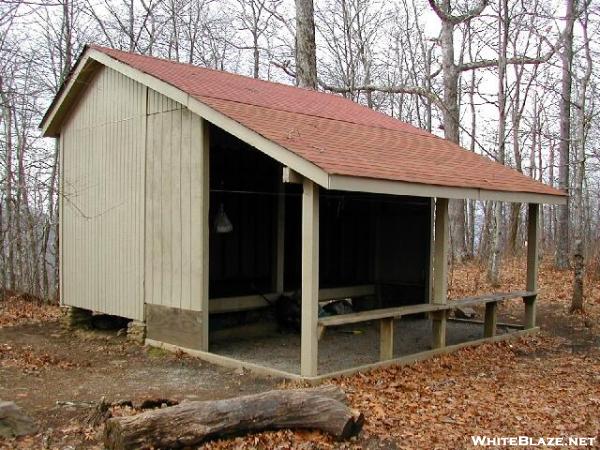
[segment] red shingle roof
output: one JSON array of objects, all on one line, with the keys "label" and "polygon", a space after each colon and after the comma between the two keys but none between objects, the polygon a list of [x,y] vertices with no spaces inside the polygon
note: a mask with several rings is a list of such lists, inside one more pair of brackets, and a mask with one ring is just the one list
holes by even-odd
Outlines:
[{"label": "red shingle roof", "polygon": [[251,78],[229,73],[96,46],[90,47],[180,89],[194,98],[314,164],[331,175],[341,175],[444,186],[564,196],[561,191],[536,181],[510,168],[463,149],[457,145],[411,125],[365,107],[339,96]]}]

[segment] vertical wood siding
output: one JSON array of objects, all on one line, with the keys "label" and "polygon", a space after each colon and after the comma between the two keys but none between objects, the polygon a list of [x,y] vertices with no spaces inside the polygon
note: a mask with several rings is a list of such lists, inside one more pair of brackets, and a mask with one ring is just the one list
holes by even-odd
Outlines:
[{"label": "vertical wood siding", "polygon": [[146,264],[145,268],[146,286],[146,303],[197,311],[202,310],[203,290],[203,273],[204,267],[202,254],[203,230],[203,177],[206,160],[202,119],[177,103],[150,89],[148,93],[146,192]]},{"label": "vertical wood siding", "polygon": [[62,300],[64,304],[141,320],[144,316],[144,239],[144,190],[146,115],[146,87],[108,68],[103,68],[95,77],[61,131],[63,196],[61,200],[61,280]]}]

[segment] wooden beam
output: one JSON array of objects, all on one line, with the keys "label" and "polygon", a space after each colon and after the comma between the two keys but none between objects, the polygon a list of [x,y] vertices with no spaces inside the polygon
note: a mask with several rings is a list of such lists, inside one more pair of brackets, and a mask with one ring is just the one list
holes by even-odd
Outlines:
[{"label": "wooden beam", "polygon": [[485,309],[484,332],[484,337],[490,337],[495,336],[496,332],[497,324],[497,308],[498,302],[490,302],[486,304]]},{"label": "wooden beam", "polygon": [[[449,242],[449,231],[448,198],[437,198],[435,206],[435,226],[434,259],[433,304],[447,304],[447,265]],[[440,312],[432,315],[433,348],[445,348],[446,334],[446,312]]]},{"label": "wooden beam", "polygon": [[[213,298],[209,299],[209,309],[211,314],[244,311],[268,307],[269,304],[262,295],[256,294],[227,297]],[[357,286],[348,286],[333,288],[319,289],[319,302],[350,297],[359,297],[375,294],[375,285],[359,285]],[[275,301],[281,293],[275,292],[270,292],[263,295],[270,300]],[[290,296],[294,295],[294,291],[284,291],[283,294]]]},{"label": "wooden beam", "polygon": [[453,307],[462,307],[483,304],[491,302],[496,302],[518,298],[525,298],[537,294],[537,291],[512,291],[514,292],[501,293],[487,294],[459,299],[453,300],[449,303]]},{"label": "wooden beam", "polygon": [[[538,251],[539,219],[539,204],[530,203],[528,207],[528,230],[527,253],[527,270],[526,289],[529,291],[537,292],[537,286],[539,258]],[[537,294],[524,297],[525,310],[524,323],[524,328],[532,328],[536,326],[536,306]]]},{"label": "wooden beam", "polygon": [[280,184],[279,189],[279,193],[277,201],[277,206],[276,229],[277,230],[275,256],[275,280],[274,287],[276,292],[281,295],[284,291],[284,269],[285,247],[285,208],[286,204],[285,199],[285,189],[283,184]]},{"label": "wooden beam", "polygon": [[427,282],[427,289],[426,294],[428,303],[433,303],[433,293],[434,271],[434,262],[435,240],[435,200],[432,198],[430,198],[430,217],[429,250],[429,262]]},{"label": "wooden beam", "polygon": [[[484,325],[485,322],[483,320],[473,319],[466,319],[451,317],[447,319],[450,322],[465,323],[481,325]],[[497,322],[497,327],[504,328],[523,330],[523,325],[519,324],[503,322]]]},{"label": "wooden beam", "polygon": [[354,191],[397,195],[440,198],[485,200],[511,202],[550,204],[566,204],[567,196],[563,195],[541,194],[530,192],[500,191],[489,190],[475,187],[461,187],[434,185],[360,177],[340,175],[330,175],[328,188],[332,190]]},{"label": "wooden beam", "polygon": [[289,167],[285,166],[284,165],[282,173],[282,177],[283,183],[301,184],[303,183],[303,179],[304,177]]},{"label": "wooden beam", "polygon": [[302,283],[301,342],[301,376],[316,377],[318,366],[318,331],[317,327],[318,315],[319,273],[319,189],[317,185],[308,179],[304,179],[303,185],[302,208]]},{"label": "wooden beam", "polygon": [[353,313],[344,314],[324,317],[318,320],[319,324],[327,327],[378,320],[386,318],[397,318],[408,315],[445,310],[452,307],[451,305],[421,304],[416,304],[397,307],[381,308]]},{"label": "wooden beam", "polygon": [[209,182],[210,176],[210,160],[209,156],[210,150],[210,124],[206,120],[202,119],[202,192],[201,196],[202,208],[202,222],[198,225],[202,230],[200,235],[202,239],[202,258],[203,262],[201,286],[202,298],[201,302],[202,320],[202,329],[201,350],[208,351],[209,347],[209,235],[210,225],[209,212],[210,186]]},{"label": "wooden beam", "polygon": [[393,358],[393,345],[394,323],[394,318],[385,318],[380,320],[380,360],[382,361],[389,360]]}]

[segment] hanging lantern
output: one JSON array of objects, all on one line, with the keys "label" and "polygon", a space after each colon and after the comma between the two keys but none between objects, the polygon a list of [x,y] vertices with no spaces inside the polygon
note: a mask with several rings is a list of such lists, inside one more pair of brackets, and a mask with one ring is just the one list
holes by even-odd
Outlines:
[{"label": "hanging lantern", "polygon": [[223,203],[221,203],[219,210],[216,216],[214,224],[216,233],[220,234],[224,234],[229,233],[233,231],[233,226],[231,222],[225,212]]}]

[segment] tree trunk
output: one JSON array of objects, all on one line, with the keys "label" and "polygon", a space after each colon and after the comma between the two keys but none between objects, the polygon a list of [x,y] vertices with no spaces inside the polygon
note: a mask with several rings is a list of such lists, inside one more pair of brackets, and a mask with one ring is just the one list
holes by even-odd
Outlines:
[{"label": "tree trunk", "polygon": [[[573,53],[574,4],[575,0],[566,0],[566,26],[562,56],[562,71],[560,115],[559,172],[559,189],[568,192],[570,184],[569,180],[570,172],[570,150],[571,106],[572,74],[571,70]],[[556,266],[560,269],[566,269],[569,265],[569,216],[570,202],[567,198],[567,204],[558,206],[558,214],[556,244]]]},{"label": "tree trunk", "polygon": [[[459,111],[458,100],[458,86],[459,74],[454,55],[454,23],[449,20],[443,20],[440,38],[442,49],[442,64],[444,95],[444,107],[442,108],[444,131],[445,138],[460,145]],[[449,200],[449,215],[451,226],[451,241],[453,258],[460,263],[465,259],[466,253],[464,200]],[[450,0],[444,0],[443,9],[445,13],[450,14]]]},{"label": "tree trunk", "polygon": [[573,269],[574,273],[573,286],[573,291],[570,310],[572,312],[579,311],[583,311],[584,305],[584,273],[585,269],[583,251],[583,245],[581,240],[576,240],[573,259]]},{"label": "tree trunk", "polygon": [[[498,105],[499,109],[498,130],[498,145],[496,157],[498,163],[505,164],[506,154],[506,83],[508,24],[508,0],[499,0],[499,15],[498,19],[499,39],[498,72]],[[488,264],[487,280],[494,287],[499,285],[499,279],[501,260],[502,231],[504,226],[502,212],[502,203],[496,200],[493,207],[492,227],[490,257]]]},{"label": "tree trunk", "polygon": [[593,60],[591,54],[587,27],[588,23],[588,13],[586,4],[581,24],[583,32],[584,46],[586,58],[586,69],[582,78],[578,80],[576,117],[575,128],[574,154],[575,158],[575,179],[573,197],[573,208],[572,215],[574,219],[575,248],[573,258],[573,268],[574,272],[573,293],[571,305],[571,312],[578,311],[583,311],[584,298],[583,294],[584,274],[585,267],[584,263],[585,259],[583,250],[585,237],[585,210],[590,208],[585,208],[583,199],[584,183],[586,168],[586,143],[590,120],[588,119],[587,102],[587,94],[588,86],[592,73]]},{"label": "tree trunk", "polygon": [[295,0],[296,10],[296,82],[298,86],[311,89],[317,89],[316,50],[315,37],[314,9],[313,0]]},{"label": "tree trunk", "polygon": [[317,389],[275,390],[264,393],[222,400],[186,402],[175,406],[148,411],[134,416],[111,418],[106,423],[104,434],[104,444],[107,449],[114,450],[149,448],[178,448],[196,445],[208,439],[272,429],[317,429],[333,435],[336,439],[347,439],[358,434],[361,430],[364,420],[363,415],[341,403],[346,398],[342,390],[332,386]]}]

